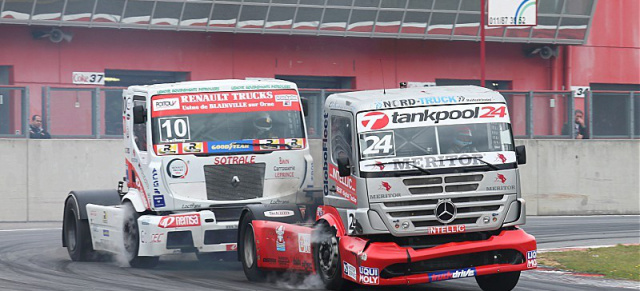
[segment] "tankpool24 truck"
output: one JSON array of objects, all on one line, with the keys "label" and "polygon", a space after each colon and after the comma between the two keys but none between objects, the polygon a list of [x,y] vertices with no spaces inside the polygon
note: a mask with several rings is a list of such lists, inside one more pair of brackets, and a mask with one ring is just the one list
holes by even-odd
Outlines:
[{"label": "tankpool24 truck", "polygon": [[[238,250],[246,276],[253,281],[263,280],[268,270],[295,270],[303,272],[318,272],[327,289],[348,289],[350,284],[375,285],[400,285],[425,283],[473,276],[483,290],[511,290],[517,284],[521,271],[536,268],[536,240],[517,226],[525,223],[525,202],[521,197],[518,165],[526,163],[525,146],[515,146],[506,101],[499,93],[484,88],[471,86],[455,86],[367,91],[333,94],[325,102],[323,145],[323,182],[324,204],[317,208],[315,221],[304,223],[296,205],[279,205],[278,209],[250,205],[244,210],[240,222]],[[282,215],[274,218],[273,211]]]},{"label": "tankpool24 truck", "polygon": [[300,99],[295,83],[276,80],[217,80],[129,87],[123,94],[124,149],[126,176],[117,190],[71,191],[65,202],[63,229],[63,244],[73,260],[90,260],[96,251],[124,253],[132,267],[154,267],[160,255],[183,252],[196,252],[199,258],[206,258],[213,254],[236,254],[237,226],[242,208],[248,204],[308,204],[302,191],[311,181],[311,163]]}]

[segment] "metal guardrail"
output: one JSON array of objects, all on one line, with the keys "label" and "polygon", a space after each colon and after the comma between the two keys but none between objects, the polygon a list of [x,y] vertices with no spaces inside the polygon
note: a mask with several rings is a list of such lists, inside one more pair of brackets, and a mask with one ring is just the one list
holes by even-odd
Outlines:
[{"label": "metal guardrail", "polygon": [[[506,99],[511,117],[514,137],[520,139],[572,139],[575,135],[573,126],[566,126],[573,123],[574,111],[579,108],[584,111],[589,138],[621,138],[632,139],[640,137],[640,99],[640,92],[632,91],[587,91],[585,98],[575,98],[570,91],[535,90],[537,91],[500,91]],[[95,139],[122,138],[122,88],[109,88],[87,87],[82,88],[60,87],[43,87],[41,100],[43,121],[46,130],[50,132],[53,138],[90,138]],[[0,138],[27,138],[30,115],[29,87],[0,86],[0,96],[8,96],[12,98],[10,110],[16,111],[4,117],[0,107]],[[339,92],[348,92],[352,90],[316,89],[300,89],[300,95],[309,100],[309,111],[305,119],[310,138],[320,138],[322,133],[324,100],[331,94]],[[571,132],[561,133],[564,126],[571,129]],[[2,123],[12,123],[7,126]]]}]

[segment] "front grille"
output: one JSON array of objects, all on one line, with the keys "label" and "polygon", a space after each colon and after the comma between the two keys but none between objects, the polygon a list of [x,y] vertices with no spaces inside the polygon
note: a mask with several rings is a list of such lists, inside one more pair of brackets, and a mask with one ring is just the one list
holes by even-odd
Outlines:
[{"label": "front grille", "polygon": [[505,195],[483,195],[476,192],[485,177],[481,174],[473,174],[456,174],[439,177],[409,177],[403,179],[403,183],[411,194],[411,197],[402,197],[393,201],[381,202],[381,210],[391,225],[396,221],[410,220],[417,231],[427,231],[429,227],[444,225],[437,220],[434,212],[437,205],[442,199],[450,199],[457,209],[456,219],[445,225],[474,225],[480,222],[483,215],[498,212],[508,201],[509,197]]},{"label": "front grille", "polygon": [[382,270],[380,277],[387,279],[395,277],[429,273],[431,272],[451,270],[475,267],[498,264],[505,264],[516,265],[524,262],[524,256],[519,251],[512,249],[504,249],[502,250],[488,251],[437,258],[418,262],[408,263],[393,264]]},{"label": "front grille", "polygon": [[263,196],[265,165],[264,163],[257,163],[255,164],[214,165],[204,166],[205,177],[207,196],[208,200],[242,200],[258,198]]}]

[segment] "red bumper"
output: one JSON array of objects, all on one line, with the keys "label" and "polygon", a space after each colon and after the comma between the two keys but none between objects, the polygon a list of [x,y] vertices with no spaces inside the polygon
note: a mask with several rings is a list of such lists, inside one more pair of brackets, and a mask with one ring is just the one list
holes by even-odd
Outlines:
[{"label": "red bumper", "polygon": [[[365,285],[400,285],[417,284],[459,278],[531,269],[536,267],[536,243],[535,238],[520,229],[503,231],[499,234],[486,240],[449,243],[430,248],[416,250],[409,247],[401,247],[392,242],[383,242],[371,243],[366,250],[361,252],[367,240],[355,237],[342,237],[340,241],[340,253],[343,261],[355,267],[357,275],[355,279],[348,271],[343,271],[343,278]],[[496,253],[509,254],[513,257],[518,256],[517,263],[479,264],[467,265],[455,268],[434,269],[432,265],[427,271],[429,262],[435,259],[446,264],[467,259],[474,259]],[[420,265],[425,266],[425,271],[420,271]],[[352,268],[343,263],[343,268]]]},{"label": "red bumper", "polygon": [[[451,279],[531,269],[536,267],[536,242],[534,237],[519,229],[506,230],[486,240],[448,243],[434,247],[416,250],[410,247],[402,247],[393,242],[374,242],[367,244],[367,239],[358,237],[340,236],[339,247],[343,278],[364,285],[402,285],[426,283]],[[291,270],[307,272],[315,272],[310,246],[311,227],[264,221],[253,221],[258,257],[258,267],[266,269]],[[478,263],[484,260],[477,258],[493,258],[494,254],[502,254],[509,263]],[[460,266],[452,267],[434,268],[434,262],[448,266]]]}]

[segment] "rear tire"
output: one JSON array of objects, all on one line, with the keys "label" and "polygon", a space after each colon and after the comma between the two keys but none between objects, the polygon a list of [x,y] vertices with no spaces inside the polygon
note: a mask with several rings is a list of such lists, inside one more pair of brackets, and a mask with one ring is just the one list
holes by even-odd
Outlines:
[{"label": "rear tire", "polygon": [[339,250],[339,240],[336,235],[336,230],[325,223],[321,223],[316,226],[312,233],[312,251],[315,268],[323,283],[326,289],[333,290],[350,290],[354,286],[353,282],[343,279],[342,274],[343,270]]},{"label": "rear tire", "polygon": [[238,254],[243,267],[244,272],[249,281],[256,282],[265,282],[267,277],[267,273],[258,267],[256,244],[255,243],[255,235],[252,222],[255,218],[251,212],[249,212],[241,219],[239,231],[240,231],[238,245]]},{"label": "rear tire", "polygon": [[138,256],[140,241],[138,223],[139,213],[136,212],[133,206],[130,202],[125,202],[123,206],[124,211],[125,211],[123,227],[123,240],[125,254],[130,266],[133,268],[152,268],[156,267],[159,261],[159,257]]},{"label": "rear tire", "polygon": [[517,284],[519,280],[520,275],[520,271],[500,273],[475,277],[478,284],[481,289],[485,291],[509,291],[513,289]]},{"label": "rear tire", "polygon": [[72,261],[90,261],[95,256],[95,252],[92,246],[89,225],[87,219],[78,219],[79,215],[79,210],[77,206],[75,198],[69,198],[66,202],[63,226],[63,235],[64,235],[68,253]]}]

